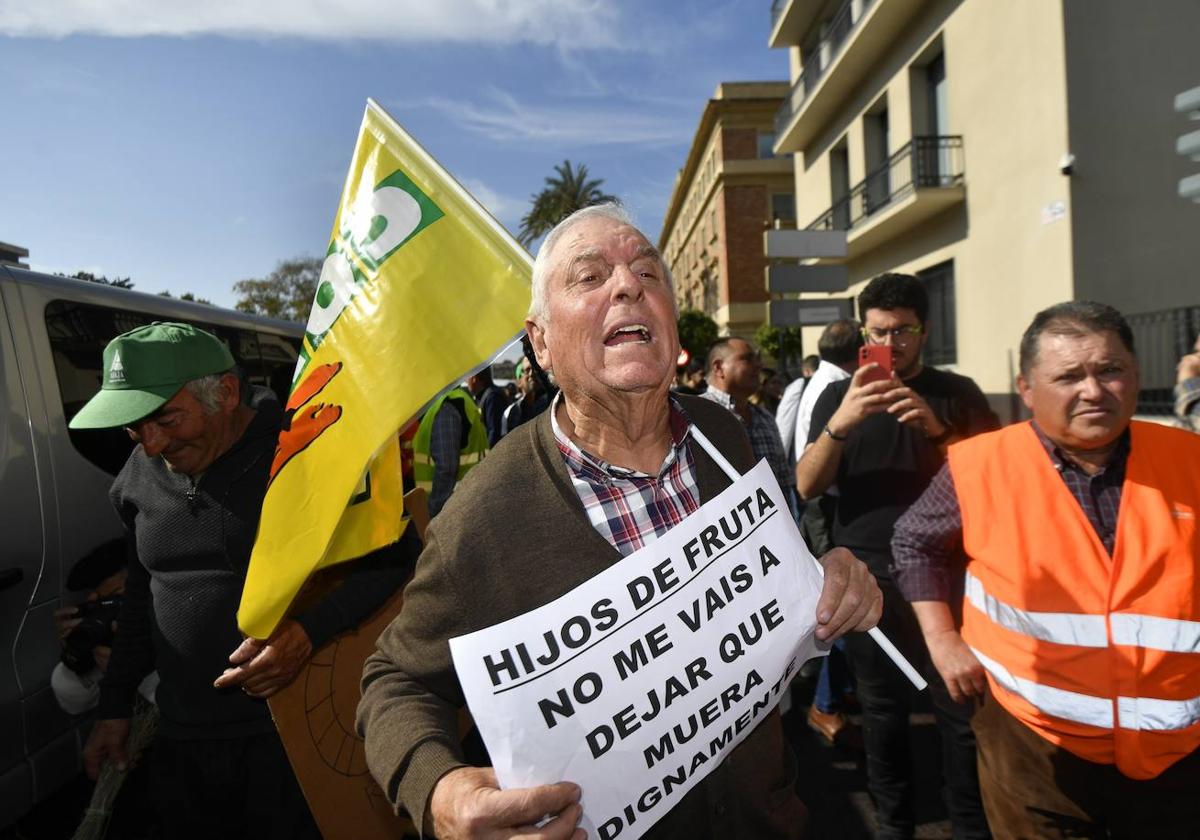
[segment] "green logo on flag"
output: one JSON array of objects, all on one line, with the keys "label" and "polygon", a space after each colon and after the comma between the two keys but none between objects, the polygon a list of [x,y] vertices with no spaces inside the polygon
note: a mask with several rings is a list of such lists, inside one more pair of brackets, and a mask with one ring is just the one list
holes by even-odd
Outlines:
[{"label": "green logo on flag", "polygon": [[339,234],[344,243],[364,264],[371,272],[377,271],[387,259],[415,235],[444,215],[443,211],[412,182],[404,172],[397,170],[378,184],[371,195],[369,202],[357,202],[342,219]]},{"label": "green logo on flag", "polygon": [[[402,171],[397,170],[381,181],[370,194],[360,196],[342,215],[338,233],[330,244],[322,270],[313,307],[306,328],[308,342],[315,351],[362,285],[374,279],[384,263],[411,239],[446,214]],[[309,354],[302,351],[296,373],[296,380],[307,365]]]}]

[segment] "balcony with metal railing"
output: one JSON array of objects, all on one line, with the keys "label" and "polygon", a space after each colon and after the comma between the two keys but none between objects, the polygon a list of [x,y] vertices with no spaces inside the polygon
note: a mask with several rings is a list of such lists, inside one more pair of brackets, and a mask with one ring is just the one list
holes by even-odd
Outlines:
[{"label": "balcony with metal railing", "polygon": [[[801,71],[775,117],[776,140],[775,153],[781,154],[801,151],[855,94],[858,87],[927,0],[846,0],[822,26],[821,37],[811,49],[806,50]],[[772,31],[772,47],[777,33],[784,29],[794,6],[801,0],[772,6],[776,22]]]},{"label": "balcony with metal railing", "polygon": [[965,200],[962,136],[917,136],[896,152],[883,164],[868,173],[866,177],[806,228],[810,230],[847,230],[848,259],[853,259],[951,206]]},{"label": "balcony with metal railing", "polygon": [[811,25],[817,14],[825,4],[825,0],[773,0],[771,7],[771,24],[768,44],[770,48],[783,48],[795,46],[803,34]]}]

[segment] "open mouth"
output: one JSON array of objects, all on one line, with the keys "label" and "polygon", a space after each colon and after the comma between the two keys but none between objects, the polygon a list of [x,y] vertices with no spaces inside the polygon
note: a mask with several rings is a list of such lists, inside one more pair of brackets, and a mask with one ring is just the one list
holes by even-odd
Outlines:
[{"label": "open mouth", "polygon": [[604,342],[605,346],[615,346],[634,343],[645,343],[651,341],[651,336],[647,327],[642,324],[628,324],[617,328],[608,335]]}]

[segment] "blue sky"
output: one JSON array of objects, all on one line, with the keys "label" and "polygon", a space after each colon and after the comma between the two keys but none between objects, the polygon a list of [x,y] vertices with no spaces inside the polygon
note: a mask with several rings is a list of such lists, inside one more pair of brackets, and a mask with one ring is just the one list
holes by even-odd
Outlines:
[{"label": "blue sky", "polygon": [[649,234],[657,235],[676,172],[682,164],[705,101],[720,81],[787,78],[786,52],[768,50],[769,0],[652,2],[622,0],[286,0],[182,2],[178,0],[0,0],[0,240],[29,248],[31,265],[39,270],[130,276],[140,291],[191,292],[229,306],[235,280],[266,275],[281,258],[323,252],[367,97],[374,97],[514,232],[533,192],[564,158],[583,163],[628,205]]}]

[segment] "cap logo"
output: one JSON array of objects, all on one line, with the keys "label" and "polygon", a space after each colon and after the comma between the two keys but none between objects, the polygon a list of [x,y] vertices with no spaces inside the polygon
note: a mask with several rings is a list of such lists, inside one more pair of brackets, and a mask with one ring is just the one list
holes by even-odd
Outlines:
[{"label": "cap logo", "polygon": [[125,382],[126,378],[120,356],[119,351],[115,351],[113,357],[112,362],[110,366],[108,379],[110,383]]}]

